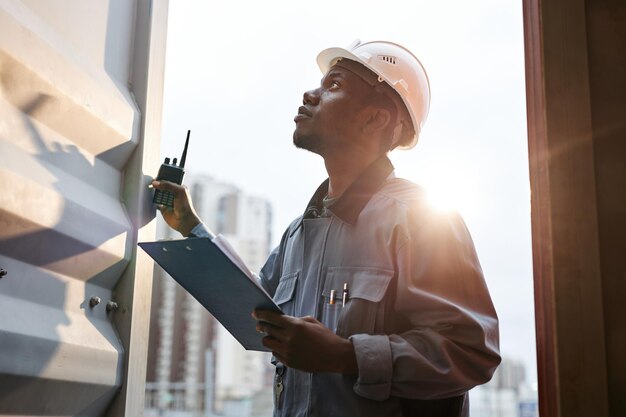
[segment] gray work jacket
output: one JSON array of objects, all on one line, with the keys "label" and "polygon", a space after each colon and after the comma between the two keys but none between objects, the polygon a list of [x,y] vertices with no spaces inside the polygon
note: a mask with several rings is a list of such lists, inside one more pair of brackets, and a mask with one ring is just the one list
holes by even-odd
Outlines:
[{"label": "gray work jacket", "polygon": [[[275,416],[286,417],[365,417],[398,416],[455,417],[468,415],[467,390],[489,380],[500,361],[497,319],[468,230],[459,215],[439,213],[426,203],[422,188],[393,176],[393,167],[387,158],[381,158],[367,169],[331,207],[330,217],[319,217],[329,182],[323,183],[312,198],[304,215],[294,221],[283,235],[280,245],[272,253],[260,274],[262,284],[285,314],[300,317],[310,315],[336,329],[336,333],[353,341],[358,366],[358,375],[352,376],[330,373],[309,373],[287,368],[276,361],[275,389],[282,386],[282,392],[275,392]],[[341,296],[345,283],[348,287],[349,299],[339,312],[329,310],[331,289]],[[327,316],[332,314],[336,319],[330,323]]]}]

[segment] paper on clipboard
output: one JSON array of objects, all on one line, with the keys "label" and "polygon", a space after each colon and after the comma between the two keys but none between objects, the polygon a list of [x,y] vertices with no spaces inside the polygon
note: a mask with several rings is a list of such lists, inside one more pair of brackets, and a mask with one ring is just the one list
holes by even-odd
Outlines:
[{"label": "paper on clipboard", "polygon": [[256,332],[256,321],[251,316],[252,310],[261,309],[281,312],[280,308],[274,303],[270,295],[257,283],[256,279],[245,265],[223,238],[213,241],[209,238],[189,238],[185,239],[150,242],[142,242],[137,244],[150,256],[171,276],[209,311],[233,336],[247,350],[269,351],[260,342],[264,335]]},{"label": "paper on clipboard", "polygon": [[254,279],[253,275],[245,263],[226,239],[223,235],[219,234],[211,240],[233,263],[236,266],[244,272],[250,279]]}]

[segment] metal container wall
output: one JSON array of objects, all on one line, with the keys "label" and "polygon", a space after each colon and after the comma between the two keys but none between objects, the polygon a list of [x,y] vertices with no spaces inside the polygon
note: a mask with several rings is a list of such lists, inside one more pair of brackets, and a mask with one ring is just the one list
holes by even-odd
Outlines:
[{"label": "metal container wall", "polygon": [[0,266],[7,274],[0,278],[0,415],[141,415],[143,400],[152,263],[136,251],[137,240],[149,240],[154,234],[146,174],[157,172],[167,12],[167,1],[0,0]]}]

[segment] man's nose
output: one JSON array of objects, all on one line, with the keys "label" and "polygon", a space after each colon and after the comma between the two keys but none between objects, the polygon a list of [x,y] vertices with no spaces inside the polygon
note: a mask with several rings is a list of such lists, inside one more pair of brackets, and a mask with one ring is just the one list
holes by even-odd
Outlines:
[{"label": "man's nose", "polygon": [[319,102],[319,89],[315,89],[313,90],[309,90],[304,93],[303,100],[303,104],[306,105],[306,104],[317,105]]}]

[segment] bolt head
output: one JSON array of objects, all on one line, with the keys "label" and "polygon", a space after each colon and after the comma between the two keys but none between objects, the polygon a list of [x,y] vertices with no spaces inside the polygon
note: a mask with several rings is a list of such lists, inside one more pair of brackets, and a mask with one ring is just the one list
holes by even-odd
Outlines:
[{"label": "bolt head", "polygon": [[106,311],[109,312],[114,311],[118,309],[118,305],[117,303],[113,301],[109,301],[106,306]]},{"label": "bolt head", "polygon": [[91,308],[92,308],[98,305],[101,301],[100,297],[94,296],[93,295],[90,299],[89,304]]}]

